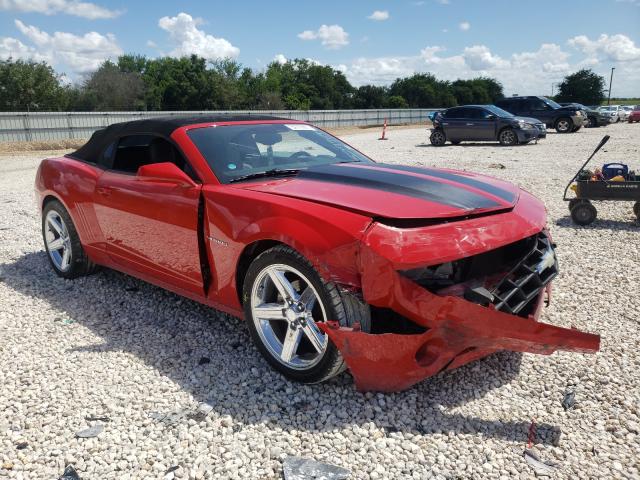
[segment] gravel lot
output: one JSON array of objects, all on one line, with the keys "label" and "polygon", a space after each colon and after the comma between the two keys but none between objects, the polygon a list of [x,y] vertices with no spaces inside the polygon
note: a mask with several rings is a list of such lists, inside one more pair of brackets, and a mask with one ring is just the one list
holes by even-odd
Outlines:
[{"label": "gravel lot", "polygon": [[[606,132],[613,137],[596,162],[627,161],[640,170],[640,126],[624,124],[560,135],[552,133],[539,144],[505,149],[493,144],[430,147],[425,129],[389,130],[390,141],[377,141],[378,131],[343,137],[379,161],[460,168],[488,173],[518,183],[546,201],[561,268],[552,305],[544,312],[543,321],[602,334],[602,351],[595,356],[560,353],[548,357],[502,353],[426,381],[404,393],[386,394],[357,394],[347,373],[325,385],[303,386],[289,383],[270,370],[251,344],[243,322],[111,270],[72,282],[54,277],[43,250],[32,190],[35,167],[48,152],[0,156],[0,413],[0,478],[58,479],[67,464],[73,464],[82,479],[174,478],[282,478],[282,459],[293,454],[349,468],[353,478],[536,478],[522,455],[532,418],[538,423],[535,450],[541,458],[558,463],[554,478],[640,478],[640,356],[639,345],[640,228],[628,203],[598,204],[599,220],[586,229],[573,226],[561,196],[564,185]],[[105,425],[98,438],[76,439],[75,432],[97,424]],[[560,404],[567,389],[576,390],[576,406],[566,412]],[[202,401],[210,406],[198,413]]]}]

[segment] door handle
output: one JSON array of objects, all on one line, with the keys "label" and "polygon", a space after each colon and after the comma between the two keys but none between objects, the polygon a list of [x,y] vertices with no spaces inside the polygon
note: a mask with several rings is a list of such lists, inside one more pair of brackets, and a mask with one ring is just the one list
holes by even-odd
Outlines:
[{"label": "door handle", "polygon": [[111,188],[105,187],[98,187],[96,190],[96,191],[99,195],[106,196],[110,196],[112,192]]},{"label": "door handle", "polygon": [[466,123],[467,126],[474,126],[474,123]]}]

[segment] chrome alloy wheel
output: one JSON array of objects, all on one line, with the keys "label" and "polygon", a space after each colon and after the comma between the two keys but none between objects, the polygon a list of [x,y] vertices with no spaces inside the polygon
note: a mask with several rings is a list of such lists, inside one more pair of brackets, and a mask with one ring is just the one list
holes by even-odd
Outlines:
[{"label": "chrome alloy wheel", "polygon": [[516,135],[513,131],[509,129],[506,129],[501,132],[500,137],[500,141],[505,144],[507,145],[511,145],[515,143],[516,141]]},{"label": "chrome alloy wheel", "polygon": [[48,252],[51,259],[57,269],[62,272],[66,272],[71,267],[72,253],[71,242],[67,228],[60,214],[54,210],[50,210],[47,214],[45,221],[45,240]]},{"label": "chrome alloy wheel", "polygon": [[287,367],[298,370],[308,369],[319,363],[328,347],[328,337],[317,327],[316,322],[326,322],[327,318],[325,309],[316,290],[311,283],[302,273],[290,266],[281,264],[268,265],[257,276],[251,291],[251,304],[252,320],[263,343],[275,359]]},{"label": "chrome alloy wheel", "polygon": [[559,122],[558,120],[557,129],[561,132],[567,132],[570,128],[570,122],[567,120],[560,120]]}]

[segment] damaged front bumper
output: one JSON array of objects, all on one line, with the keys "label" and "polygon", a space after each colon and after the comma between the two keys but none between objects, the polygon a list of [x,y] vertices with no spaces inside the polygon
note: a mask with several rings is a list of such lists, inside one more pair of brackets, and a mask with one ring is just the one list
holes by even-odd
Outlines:
[{"label": "damaged front bumper", "polygon": [[[392,310],[394,314],[409,320],[421,329],[416,333],[365,333],[356,328],[347,328],[331,322],[320,325],[340,351],[355,380],[358,390],[395,391],[405,389],[428,377],[460,366],[500,350],[507,350],[548,355],[558,350],[591,353],[598,352],[600,336],[538,322],[544,302],[550,298],[550,284],[546,282],[529,295],[526,313],[514,314],[514,304],[508,305],[500,298],[486,306],[468,301],[458,296],[442,295],[432,292],[400,273],[406,265],[398,265],[406,257],[398,246],[388,242],[377,242],[375,232],[366,239],[360,253],[360,269],[363,299],[372,306]],[[541,219],[523,217],[533,200],[528,196],[513,212],[498,215],[489,228],[479,220],[466,222],[464,227],[427,227],[431,232],[431,237],[422,230],[418,236],[424,243],[423,248],[433,247],[428,239],[437,242],[446,231],[448,243],[431,256],[441,261],[454,260],[457,250],[479,253],[491,246],[509,243],[514,232],[539,233]],[[552,266],[549,257],[543,253],[542,265]],[[411,236],[404,231],[400,234],[407,241]],[[523,293],[516,291],[514,298]],[[520,288],[526,293],[528,287]]]}]

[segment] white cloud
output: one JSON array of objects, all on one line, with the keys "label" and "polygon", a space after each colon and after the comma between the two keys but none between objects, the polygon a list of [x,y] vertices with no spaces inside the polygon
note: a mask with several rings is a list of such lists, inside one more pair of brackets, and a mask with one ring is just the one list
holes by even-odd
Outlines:
[{"label": "white cloud", "polygon": [[385,10],[383,11],[377,10],[367,17],[367,18],[371,20],[378,21],[384,21],[390,18],[389,12]]},{"label": "white cloud", "polygon": [[278,54],[276,54],[273,60],[275,62],[281,64],[283,64],[287,62],[287,60],[286,56],[280,53]]},{"label": "white cloud", "polygon": [[89,32],[81,36],[65,32],[55,32],[51,34],[41,30],[34,26],[25,24],[19,20],[15,20],[15,24],[18,29],[34,46],[28,46],[13,38],[0,38],[0,56],[7,57],[12,54],[15,58],[32,59],[38,61],[44,60],[59,69],[67,69],[76,74],[89,72],[97,69],[104,60],[117,57],[123,53],[116,40],[115,36],[111,34],[102,35],[96,32]]},{"label": "white cloud", "polygon": [[443,5],[448,5],[450,4],[450,0],[437,0],[437,3],[439,3]]},{"label": "white cloud", "polygon": [[321,44],[328,49],[339,49],[349,44],[349,35],[340,25],[332,25],[328,26],[323,24],[317,31],[306,30],[297,35],[299,39],[306,40],[314,40],[318,39],[321,40]]},{"label": "white cloud", "polygon": [[473,70],[487,70],[495,68],[499,68],[508,66],[508,62],[496,55],[492,54],[489,48],[483,45],[475,45],[470,47],[466,47],[464,50],[463,57],[467,65]]},{"label": "white cloud", "polygon": [[174,17],[170,17],[166,16],[161,18],[158,23],[159,27],[168,32],[171,40],[175,43],[175,47],[169,54],[176,56],[184,56],[195,54],[207,59],[212,60],[226,58],[236,58],[240,53],[239,49],[223,38],[218,38],[206,33],[197,27],[202,22],[186,13],[182,12]]},{"label": "white cloud", "polygon": [[93,3],[83,2],[75,0],[0,0],[0,10],[11,10],[28,13],[39,13],[47,15],[53,15],[59,13],[63,13],[93,20],[96,19],[110,19],[119,16],[122,12],[105,8]]},{"label": "white cloud", "polygon": [[148,40],[146,43],[146,46],[150,48],[157,48],[157,44],[153,41],[152,40]]},{"label": "white cloud", "polygon": [[640,50],[630,38],[623,34],[611,35],[602,34],[595,40],[591,40],[585,35],[579,35],[568,40],[568,44],[585,54],[589,57],[595,59],[602,59],[610,61],[622,62],[640,60]]},{"label": "white cloud", "polygon": [[468,31],[471,27],[470,23],[466,21],[459,23],[459,29],[463,31]]}]

